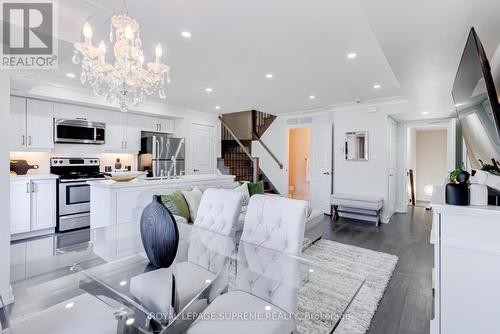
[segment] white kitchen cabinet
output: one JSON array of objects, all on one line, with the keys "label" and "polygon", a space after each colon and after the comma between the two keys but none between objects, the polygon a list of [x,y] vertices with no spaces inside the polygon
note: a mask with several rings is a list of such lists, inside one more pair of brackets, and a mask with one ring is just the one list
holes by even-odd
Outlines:
[{"label": "white kitchen cabinet", "polygon": [[45,180],[46,179],[38,180],[31,180],[32,185],[31,202],[31,231],[49,228],[54,228],[56,225],[56,181],[51,179]]},{"label": "white kitchen cabinet", "polygon": [[27,233],[56,227],[56,178],[50,178],[45,179],[38,177],[32,179],[28,177],[23,177],[18,180],[14,179],[10,181],[11,209],[11,234]]},{"label": "white kitchen cabinet", "polygon": [[146,116],[142,116],[142,122],[141,126],[144,131],[160,132],[169,133],[173,133],[175,130],[175,121],[171,119],[162,118]]},{"label": "white kitchen cabinet", "polygon": [[141,117],[133,114],[129,114],[121,112],[110,112],[108,114],[106,124],[106,151],[130,153],[137,153],[140,149],[140,145]]},{"label": "white kitchen cabinet", "polygon": [[10,206],[11,216],[10,220],[11,228],[11,234],[22,233],[29,232],[31,228],[30,224],[31,190],[30,186],[30,181],[25,179],[26,180],[12,181],[10,183]]},{"label": "white kitchen cabinet", "polygon": [[68,119],[87,120],[93,122],[106,122],[107,114],[107,110],[86,107],[75,105],[60,103],[54,103],[54,117],[60,119]]},{"label": "white kitchen cabinet", "polygon": [[10,149],[13,151],[25,150],[26,146],[26,99],[20,97],[10,96],[10,108],[9,129],[10,133],[9,137],[10,143]]},{"label": "white kitchen cabinet", "polygon": [[27,117],[26,121],[27,143],[28,148],[33,149],[50,149],[54,147],[53,136],[53,124],[54,104],[51,102],[29,99],[27,101]]},{"label": "white kitchen cabinet", "polygon": [[125,150],[124,127],[126,123],[125,117],[125,113],[119,112],[108,112],[107,114],[105,139],[106,151],[116,152]]},{"label": "white kitchen cabinet", "polygon": [[141,134],[141,116],[132,114],[128,114],[126,119],[125,136],[126,150],[129,152],[136,153],[140,151],[141,139],[140,140]]},{"label": "white kitchen cabinet", "polygon": [[29,99],[11,96],[10,107],[10,149],[13,151],[38,150],[50,150],[54,147],[53,138],[53,103],[39,100]]}]

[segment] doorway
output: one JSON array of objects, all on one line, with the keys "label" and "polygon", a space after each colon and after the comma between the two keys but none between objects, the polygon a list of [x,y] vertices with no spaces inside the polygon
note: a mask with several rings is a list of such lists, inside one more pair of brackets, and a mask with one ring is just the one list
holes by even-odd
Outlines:
[{"label": "doorway", "polygon": [[408,175],[407,182],[408,186],[407,197],[407,203],[423,207],[428,207],[433,193],[434,187],[439,185],[443,185],[448,172],[448,129],[445,127],[416,126],[407,128],[407,167]]},{"label": "doorway", "polygon": [[310,183],[311,179],[310,170],[311,154],[310,156],[311,142],[311,128],[290,128],[288,131],[288,197],[291,198],[309,201],[310,197]]}]

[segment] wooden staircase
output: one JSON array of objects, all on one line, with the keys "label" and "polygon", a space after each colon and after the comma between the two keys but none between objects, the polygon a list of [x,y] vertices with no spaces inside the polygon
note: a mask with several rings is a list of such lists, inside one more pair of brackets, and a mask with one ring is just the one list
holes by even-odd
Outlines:
[{"label": "wooden staircase", "polygon": [[[239,128],[247,126],[251,130],[252,136],[251,140],[244,138],[235,138],[232,132],[224,125],[221,126],[221,148],[222,158],[218,162],[220,170],[231,175],[235,175],[237,181],[243,181],[254,182],[254,162],[247,153],[251,154],[252,140],[258,140],[260,140],[260,136],[267,130],[276,117],[276,116],[253,110],[251,112],[251,124],[238,124]],[[260,170],[257,171],[258,179],[264,181],[265,193],[277,193],[276,189]],[[234,124],[225,124],[230,128],[234,128]]]}]

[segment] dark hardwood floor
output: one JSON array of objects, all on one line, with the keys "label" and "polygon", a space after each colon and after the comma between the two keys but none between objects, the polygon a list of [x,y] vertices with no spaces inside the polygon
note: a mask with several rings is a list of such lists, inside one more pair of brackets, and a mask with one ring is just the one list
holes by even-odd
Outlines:
[{"label": "dark hardwood floor", "polygon": [[408,214],[395,214],[389,224],[383,224],[378,228],[369,223],[359,222],[340,218],[334,225],[326,215],[323,224],[323,238],[343,243],[366,248],[377,251],[393,254],[399,257],[399,261],[371,324],[368,334],[421,334],[429,333],[429,323],[433,310],[432,273],[433,261],[433,248],[429,241],[432,221],[432,212],[422,207],[409,208]]}]

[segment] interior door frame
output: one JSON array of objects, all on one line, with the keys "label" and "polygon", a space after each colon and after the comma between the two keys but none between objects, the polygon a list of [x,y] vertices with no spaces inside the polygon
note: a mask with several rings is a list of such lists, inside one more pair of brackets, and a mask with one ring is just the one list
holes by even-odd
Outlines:
[{"label": "interior door frame", "polygon": [[[448,118],[444,119],[439,119],[420,121],[411,121],[398,124],[398,133],[401,129],[401,133],[398,136],[398,142],[403,147],[397,151],[397,156],[402,153],[403,165],[397,170],[396,201],[395,211],[399,213],[407,213],[407,197],[408,187],[406,174],[408,169],[407,160],[408,151],[407,146],[408,138],[407,133],[409,128],[414,127],[435,127],[437,126],[446,127],[447,131],[447,166],[449,170],[455,169],[456,159],[456,125],[457,119],[453,118]],[[401,207],[397,205],[401,203]]]},{"label": "interior door frame", "polygon": [[313,125],[312,123],[308,123],[306,124],[302,124],[286,125],[285,128],[285,155],[284,164],[285,168],[284,179],[284,191],[287,193],[283,195],[286,197],[288,196],[289,178],[289,151],[290,147],[289,142],[290,138],[289,137],[289,130],[292,129],[299,129],[306,128],[310,129],[311,140],[311,144],[310,149],[311,151],[312,145]]}]

